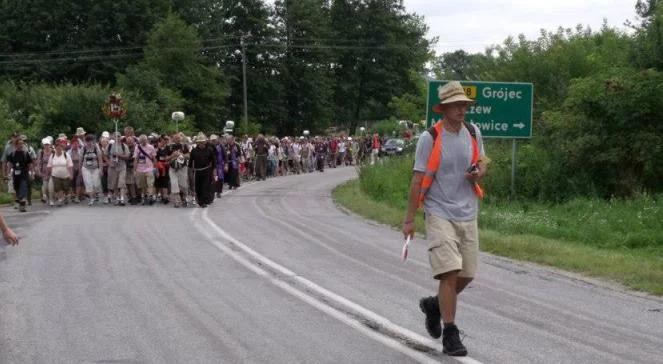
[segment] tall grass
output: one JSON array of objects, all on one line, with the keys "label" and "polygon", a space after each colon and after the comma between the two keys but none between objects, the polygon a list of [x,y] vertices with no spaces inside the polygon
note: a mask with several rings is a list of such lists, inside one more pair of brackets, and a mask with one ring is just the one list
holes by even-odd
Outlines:
[{"label": "tall grass", "polygon": [[[481,227],[509,234],[525,234],[583,244],[600,248],[619,249],[638,249],[659,253],[663,252],[663,195],[640,195],[630,199],[618,199],[604,200],[594,197],[578,197],[555,203],[521,199],[510,201],[504,196],[509,188],[504,182],[504,168],[499,160],[490,166],[489,175],[484,182],[488,197],[482,203],[479,223]],[[412,174],[413,156],[410,154],[400,157],[384,159],[376,165],[363,167],[360,172],[360,189],[374,200],[405,211]],[[549,180],[547,184],[556,184],[555,180]],[[491,190],[497,195],[491,197]]]}]

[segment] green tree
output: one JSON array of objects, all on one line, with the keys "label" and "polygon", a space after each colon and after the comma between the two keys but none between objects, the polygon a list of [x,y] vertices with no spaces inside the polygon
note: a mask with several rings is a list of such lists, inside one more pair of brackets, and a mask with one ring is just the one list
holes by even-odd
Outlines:
[{"label": "green tree", "polygon": [[286,108],[286,113],[283,119],[278,120],[278,132],[286,134],[300,134],[304,129],[321,130],[330,122],[332,107],[331,99],[332,93],[332,83],[330,67],[331,52],[324,44],[331,36],[328,11],[325,0],[296,1],[292,0],[280,0],[275,2],[275,12],[277,28],[282,44],[278,73],[283,88],[282,101]]},{"label": "green tree", "polygon": [[146,91],[143,95],[147,101],[158,99],[165,119],[170,112],[181,107],[181,99],[184,100],[183,111],[195,120],[195,126],[204,130],[220,130],[224,121],[225,108],[224,101],[227,91],[222,71],[216,66],[206,64],[207,60],[201,54],[201,43],[194,28],[186,24],[176,15],[172,14],[155,26],[150,34],[144,51],[145,55],[144,61],[134,67],[130,67],[126,73],[118,76],[121,86],[137,92]]},{"label": "green tree", "polygon": [[149,31],[158,20],[165,16],[170,5],[170,0],[114,0],[80,1],[69,0],[59,1],[28,1],[9,0],[0,2],[0,52],[9,56],[0,57],[0,75],[4,74],[16,79],[33,79],[51,81],[69,80],[78,82],[89,80],[112,82],[116,72],[123,70],[127,65],[137,62],[141,57],[141,49],[145,43]]},{"label": "green tree", "polygon": [[[273,45],[277,32],[270,19],[271,11],[262,0],[225,0],[222,7],[223,11],[222,16],[223,20],[219,22],[221,31],[223,47],[211,51],[210,55],[221,64],[228,79],[230,92],[227,101],[227,106],[229,113],[229,118],[238,122],[238,126],[243,127],[243,99],[242,54],[241,39],[244,38],[246,56],[247,94],[249,120],[272,128],[275,121],[285,119],[286,109],[280,97],[284,89],[276,71],[279,66],[279,57],[281,49]],[[250,128],[249,132],[255,128]]]},{"label": "green tree", "polygon": [[636,28],[635,40],[633,44],[632,58],[636,66],[644,68],[655,68],[659,70],[663,70],[663,7],[662,2],[655,0],[650,0],[646,3],[639,1],[638,13],[643,19],[642,24]]},{"label": "green tree", "polygon": [[546,114],[551,121],[552,133],[546,144],[548,148],[555,148],[566,170],[564,180],[573,181],[575,185],[586,184],[583,193],[593,190],[605,197],[615,196],[630,196],[639,191],[662,192],[663,168],[663,112],[659,103],[663,98],[663,73],[652,70],[643,71],[627,68],[617,68],[573,81],[561,112]]},{"label": "green tree", "polygon": [[382,1],[334,0],[331,7],[331,19],[336,48],[334,69],[334,75],[336,82],[334,90],[334,109],[335,121],[349,124],[350,130],[354,130],[360,120],[382,120],[389,116],[388,104],[394,97],[408,93],[417,95],[417,79],[412,77],[411,71],[423,73],[424,64],[431,58],[430,43],[425,37],[427,29],[422,17],[407,13],[401,1],[396,0]]}]

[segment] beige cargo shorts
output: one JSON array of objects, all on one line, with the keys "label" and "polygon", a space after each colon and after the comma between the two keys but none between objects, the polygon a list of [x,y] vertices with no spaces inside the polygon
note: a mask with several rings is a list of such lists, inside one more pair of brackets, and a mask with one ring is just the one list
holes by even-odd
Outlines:
[{"label": "beige cargo shorts", "polygon": [[457,222],[428,214],[426,216],[426,228],[427,240],[429,244],[429,259],[434,279],[439,279],[439,276],[445,273],[453,271],[459,271],[458,276],[466,278],[473,278],[477,272],[479,245],[477,220]]}]

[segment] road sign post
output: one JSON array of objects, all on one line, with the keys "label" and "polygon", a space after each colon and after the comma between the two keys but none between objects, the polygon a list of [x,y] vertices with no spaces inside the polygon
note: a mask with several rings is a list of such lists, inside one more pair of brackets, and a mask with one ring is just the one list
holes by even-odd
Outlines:
[{"label": "road sign post", "polygon": [[[516,83],[469,81],[460,81],[467,96],[477,102],[468,108],[466,116],[466,121],[473,123],[479,128],[483,137],[488,138],[513,138],[512,159],[511,188],[512,197],[515,195],[516,143],[516,139],[532,138],[533,85],[529,83]],[[440,102],[439,95],[440,88],[449,81],[441,80],[429,80],[426,116],[427,127],[431,126],[443,117],[433,112],[432,108]]]}]

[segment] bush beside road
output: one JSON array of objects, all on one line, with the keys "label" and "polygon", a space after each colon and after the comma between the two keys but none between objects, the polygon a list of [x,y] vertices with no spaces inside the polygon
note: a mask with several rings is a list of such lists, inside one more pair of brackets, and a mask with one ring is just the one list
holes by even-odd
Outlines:
[{"label": "bush beside road", "polygon": [[[629,200],[603,200],[595,198],[578,198],[555,204],[543,202],[521,201],[513,202],[495,199],[486,199],[482,205],[479,222],[481,230],[481,243],[483,251],[516,259],[543,264],[595,277],[610,279],[631,288],[663,296],[663,230],[659,225],[663,218],[663,196],[641,195]],[[392,158],[379,165],[363,168],[360,172],[360,178],[338,187],[334,191],[334,199],[342,206],[362,216],[400,229],[405,210],[412,163],[412,155],[401,158]],[[418,232],[424,233],[423,215],[420,211],[416,218],[416,227]]]}]

